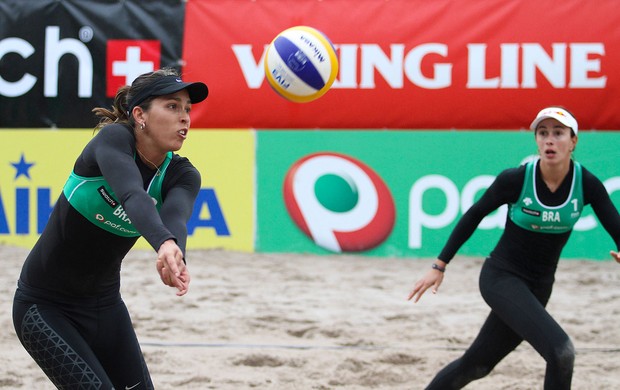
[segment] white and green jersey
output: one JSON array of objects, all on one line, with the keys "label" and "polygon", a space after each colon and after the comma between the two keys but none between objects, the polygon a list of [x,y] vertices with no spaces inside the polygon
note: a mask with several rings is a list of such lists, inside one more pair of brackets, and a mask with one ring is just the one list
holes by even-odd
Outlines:
[{"label": "white and green jersey", "polygon": [[557,206],[549,206],[542,203],[537,195],[536,188],[536,166],[537,160],[526,164],[524,183],[518,200],[514,203],[508,205],[509,209],[508,216],[515,224],[524,229],[535,232],[554,233],[564,233],[571,230],[580,217],[584,206],[584,202],[581,165],[574,161],[574,166],[571,188],[568,196],[564,202]]},{"label": "white and green jersey", "polygon": [[[71,205],[83,216],[92,223],[109,232],[124,237],[136,237],[141,235],[132,224],[123,207],[118,200],[107,182],[103,176],[95,177],[83,177],[72,171],[63,189],[64,194]],[[159,212],[162,202],[162,185],[166,170],[172,159],[172,152],[168,152],[158,172],[152,179],[147,190]]]}]

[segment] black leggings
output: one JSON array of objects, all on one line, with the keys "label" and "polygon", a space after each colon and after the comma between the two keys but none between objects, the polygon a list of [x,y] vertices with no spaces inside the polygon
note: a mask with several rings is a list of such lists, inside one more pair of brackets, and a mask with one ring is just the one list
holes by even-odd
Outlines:
[{"label": "black leggings", "polygon": [[16,332],[21,343],[57,388],[68,389],[152,389],[153,385],[127,310],[124,303],[120,298],[109,304],[86,308],[82,305],[54,304],[29,297],[19,288],[15,295],[13,309],[13,319]]},{"label": "black leggings", "polygon": [[494,260],[486,259],[480,275],[480,290],[483,297],[492,310],[475,340],[462,357],[450,363],[440,371],[426,389],[459,389],[471,382],[485,376],[507,355],[525,339],[547,362],[544,389],[570,389],[575,355],[573,344],[568,336],[560,326],[550,315],[545,308],[552,291],[552,282],[533,284],[509,272],[503,270],[492,264]]}]

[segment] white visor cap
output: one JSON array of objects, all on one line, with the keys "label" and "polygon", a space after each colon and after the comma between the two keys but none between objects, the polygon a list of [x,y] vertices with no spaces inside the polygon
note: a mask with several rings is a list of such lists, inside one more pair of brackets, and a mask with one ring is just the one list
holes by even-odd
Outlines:
[{"label": "white visor cap", "polygon": [[576,136],[578,132],[578,124],[576,119],[567,111],[561,108],[557,107],[549,107],[541,110],[531,124],[530,129],[535,131],[540,122],[548,118],[552,118],[557,120],[564,125],[571,128]]}]

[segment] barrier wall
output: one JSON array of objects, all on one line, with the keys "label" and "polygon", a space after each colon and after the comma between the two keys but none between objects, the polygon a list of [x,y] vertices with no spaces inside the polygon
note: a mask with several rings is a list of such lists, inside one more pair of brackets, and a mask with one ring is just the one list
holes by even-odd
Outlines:
[{"label": "barrier wall", "polygon": [[[181,69],[186,81],[202,80],[210,86],[209,98],[192,109],[192,137],[183,150],[203,174],[203,184],[189,227],[189,247],[240,250],[312,252],[357,251],[371,255],[413,257],[436,256],[456,220],[501,169],[517,165],[536,150],[530,133],[520,132],[540,108],[554,103],[566,106],[579,118],[581,139],[576,158],[601,177],[618,205],[616,161],[620,119],[617,103],[620,93],[620,20],[615,0],[582,1],[498,0],[479,1],[375,0],[296,0],[233,0],[137,1],[108,2],[76,0],[4,0],[0,9],[0,143],[4,163],[0,163],[0,242],[30,247],[43,228],[74,160],[96,125],[91,108],[110,106],[116,90],[145,72],[166,66]],[[267,45],[282,30],[301,23],[320,29],[335,43],[341,69],[333,88],[319,100],[304,104],[290,103],[273,92],[265,81],[262,61]],[[588,210],[564,253],[566,257],[606,258],[612,243]],[[460,253],[483,257],[501,232],[502,210],[488,218]],[[324,160],[341,170],[323,172]],[[61,131],[31,130],[49,128]]]},{"label": "barrier wall", "polygon": [[[227,129],[219,131],[192,131],[180,154],[189,158],[202,174],[202,187],[188,226],[188,248],[217,248],[242,251],[316,253],[358,252],[366,255],[414,258],[436,256],[459,217],[482,193],[501,170],[518,165],[532,156],[536,149],[532,132],[330,131],[296,131],[260,132]],[[77,155],[93,135],[91,130],[52,131],[38,130],[2,131],[0,171],[0,243],[30,247],[41,232]],[[603,181],[616,206],[620,208],[620,174],[617,168],[617,146],[620,141],[619,132],[581,133],[575,157]],[[607,259],[609,250],[617,248],[587,206],[562,256],[568,258]],[[475,256],[486,256],[502,232],[505,215],[504,207],[485,219],[459,254]]]}]

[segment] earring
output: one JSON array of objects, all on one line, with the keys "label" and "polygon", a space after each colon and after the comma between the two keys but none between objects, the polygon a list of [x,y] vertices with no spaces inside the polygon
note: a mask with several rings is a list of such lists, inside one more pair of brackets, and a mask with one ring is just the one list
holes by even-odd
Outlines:
[{"label": "earring", "polygon": [[145,124],[143,123],[141,123],[141,130],[144,130],[145,126]]}]

